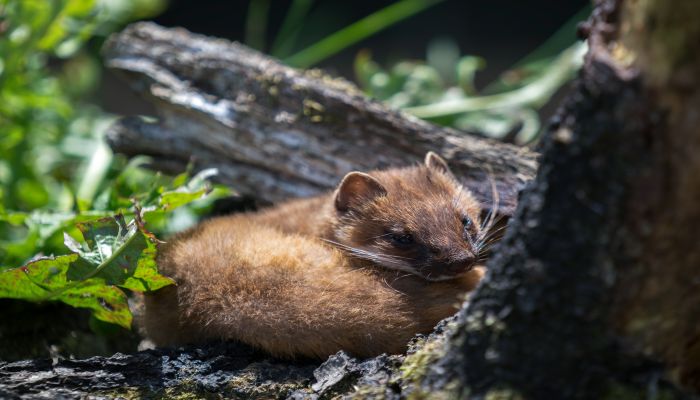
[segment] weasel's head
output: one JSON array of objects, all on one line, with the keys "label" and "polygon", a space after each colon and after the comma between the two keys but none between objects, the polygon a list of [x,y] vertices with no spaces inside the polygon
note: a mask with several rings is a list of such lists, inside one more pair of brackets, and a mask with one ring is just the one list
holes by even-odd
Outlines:
[{"label": "weasel's head", "polygon": [[346,175],[335,192],[334,203],[337,219],[333,232],[332,242],[354,256],[365,259],[385,268],[404,271],[431,281],[452,279],[471,270],[479,259],[483,236],[480,219],[481,207],[468,190],[458,183],[444,160],[433,152],[426,154],[424,165],[366,173],[352,172]]}]

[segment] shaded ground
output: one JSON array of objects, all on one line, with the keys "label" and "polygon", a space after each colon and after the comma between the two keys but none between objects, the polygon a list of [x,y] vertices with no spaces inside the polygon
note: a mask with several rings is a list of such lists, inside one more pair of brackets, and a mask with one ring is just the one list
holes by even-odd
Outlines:
[{"label": "shaded ground", "polygon": [[0,336],[0,360],[10,361],[33,358],[48,358],[60,356],[82,358],[97,355],[110,355],[116,352],[134,352],[140,340],[135,333],[119,327],[90,319],[90,311],[83,309],[76,309],[61,303],[48,303],[40,304],[8,299],[0,299]]}]

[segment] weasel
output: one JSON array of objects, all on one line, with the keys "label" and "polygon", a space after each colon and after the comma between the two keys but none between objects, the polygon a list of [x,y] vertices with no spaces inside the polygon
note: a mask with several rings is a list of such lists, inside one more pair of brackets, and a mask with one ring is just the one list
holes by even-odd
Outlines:
[{"label": "weasel", "polygon": [[422,165],[366,173],[352,172],[346,175],[334,192],[314,198],[291,201],[267,210],[212,219],[178,235],[160,248],[157,262],[162,273],[173,278],[177,284],[146,295],[143,323],[147,336],[158,346],[183,344],[211,339],[237,340],[262,349],[276,356],[324,358],[342,349],[360,357],[403,352],[409,340],[417,333],[427,333],[442,319],[454,313],[462,296],[475,288],[485,271],[477,266],[488,230],[480,221],[480,206],[468,190],[460,185],[442,158],[430,151]]}]

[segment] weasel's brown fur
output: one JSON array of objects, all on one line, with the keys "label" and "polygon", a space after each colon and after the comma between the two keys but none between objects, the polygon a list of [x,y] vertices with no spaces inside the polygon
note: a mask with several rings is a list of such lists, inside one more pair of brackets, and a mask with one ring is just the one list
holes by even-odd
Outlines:
[{"label": "weasel's brown fur", "polygon": [[292,201],[266,211],[212,219],[175,237],[160,249],[158,263],[162,273],[175,279],[178,284],[145,296],[144,326],[148,336],[158,345],[170,345],[214,339],[235,339],[263,349],[277,356],[303,356],[323,358],[342,349],[360,357],[402,352],[412,335],[430,331],[438,321],[454,313],[462,295],[474,289],[483,275],[482,267],[473,268],[479,249],[479,208],[472,196],[455,181],[443,160],[429,153],[425,165],[391,170],[348,174],[335,193],[311,199]]}]

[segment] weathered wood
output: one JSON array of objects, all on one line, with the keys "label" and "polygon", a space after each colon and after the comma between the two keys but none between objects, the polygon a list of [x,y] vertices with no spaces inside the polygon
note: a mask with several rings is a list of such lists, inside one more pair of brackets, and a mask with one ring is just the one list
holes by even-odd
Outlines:
[{"label": "weathered wood", "polygon": [[105,46],[104,53],[107,65],[122,74],[130,86],[153,103],[158,113],[158,122],[147,122],[139,117],[122,118],[111,129],[107,139],[115,151],[131,156],[144,154],[153,157],[153,168],[169,171],[183,169],[192,158],[198,167],[218,167],[221,181],[264,202],[274,202],[292,197],[310,196],[334,187],[346,172],[404,165],[420,161],[428,150],[436,151],[447,159],[456,174],[487,205],[491,203],[491,176],[496,183],[501,201],[501,213],[510,214],[514,209],[519,189],[535,175],[536,155],[530,150],[475,137],[450,129],[442,128],[386,107],[367,98],[348,82],[331,78],[316,70],[302,72],[285,66],[273,59],[238,44],[193,34],[182,29],[166,29],[150,23],[138,23],[113,36]]},{"label": "weathered wood", "polygon": [[315,366],[302,363],[288,363],[271,360],[243,345],[227,344],[218,344],[197,348],[153,350],[130,354],[116,354],[110,357],[96,357],[80,360],[53,360],[48,359],[19,361],[11,363],[0,362],[0,399],[61,399],[104,398],[176,398],[185,392],[188,398],[203,398],[209,393],[218,393],[229,398],[284,398],[296,390],[302,390],[311,383]]},{"label": "weathered wood", "polygon": [[[404,398],[401,387],[408,373],[401,368],[412,363],[411,356],[395,355],[384,355],[360,361],[341,351],[322,363],[305,360],[290,361],[273,359],[242,344],[232,343],[212,343],[197,347],[149,350],[131,354],[116,354],[110,357],[95,357],[79,360],[56,360],[42,359],[0,363],[0,399],[71,399],[96,398],[100,399],[147,398],[223,398],[246,399],[331,399],[351,392],[357,387],[366,387],[364,395],[355,393],[357,399],[382,398],[389,400]],[[409,345],[409,354],[443,340],[444,321],[430,337],[421,337]]]}]

